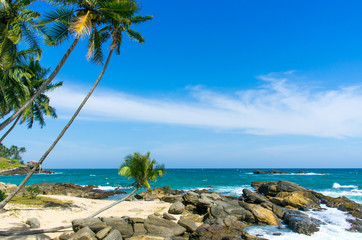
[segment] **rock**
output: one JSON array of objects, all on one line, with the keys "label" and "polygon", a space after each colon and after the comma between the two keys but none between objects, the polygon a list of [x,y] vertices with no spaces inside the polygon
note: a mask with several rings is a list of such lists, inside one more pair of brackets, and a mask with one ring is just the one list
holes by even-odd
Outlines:
[{"label": "rock", "polygon": [[31,185],[31,186],[35,187],[39,187],[41,194],[48,195],[63,195],[79,197],[95,199],[103,199],[118,194],[124,194],[127,193],[121,190],[117,189],[111,191],[107,191],[99,189],[96,188],[99,186],[91,185],[83,186],[71,183],[50,183],[42,182],[44,183],[39,183]]},{"label": "rock", "polygon": [[[0,175],[10,176],[13,175],[24,175],[29,173],[37,164],[37,162],[35,161],[29,161],[28,163],[24,165],[17,168],[10,169],[6,170],[0,171]],[[54,174],[55,172],[43,169],[38,167],[36,170],[35,174]]]},{"label": "rock", "polygon": [[114,229],[102,240],[123,240],[121,233],[118,230]]},{"label": "rock", "polygon": [[347,219],[348,222],[351,223],[351,227],[348,229],[346,230],[353,232],[357,232],[362,233],[362,220],[360,219]]},{"label": "rock", "polygon": [[170,207],[168,211],[168,213],[173,214],[182,214],[185,209],[185,206],[180,202],[177,202],[173,203]]},{"label": "rock", "polygon": [[315,197],[315,196],[312,192],[308,191],[295,191],[293,192],[281,192],[277,194],[275,198],[271,197],[270,201],[278,205],[286,207],[287,206],[291,206],[298,209],[316,209],[320,208],[319,203],[319,199]]},{"label": "rock", "polygon": [[138,236],[134,236],[130,238],[126,239],[129,240],[165,240],[165,238],[163,237],[149,236],[145,235],[142,235]]},{"label": "rock", "polygon": [[75,232],[79,231],[78,230],[87,226],[89,227],[93,225],[99,224],[103,224],[105,226],[102,228],[106,227],[105,223],[101,223],[103,222],[99,219],[97,218],[87,218],[85,219],[77,219],[72,221],[72,227],[74,231]]},{"label": "rock", "polygon": [[65,232],[59,236],[58,239],[61,240],[68,240],[72,238],[75,234],[74,232]]},{"label": "rock", "polygon": [[29,218],[26,220],[26,224],[30,226],[30,228],[39,228],[40,226],[40,221],[36,218]]},{"label": "rock", "polygon": [[150,215],[145,221],[144,225],[146,230],[148,234],[157,236],[168,237],[181,235],[186,232],[185,228],[177,224],[172,221],[156,217]]},{"label": "rock", "polygon": [[161,188],[155,188],[151,191],[144,191],[139,193],[135,195],[135,198],[139,199],[148,200],[161,199],[166,196],[173,195],[179,195],[184,193],[184,191],[178,190],[174,190],[167,186],[165,186]]},{"label": "rock", "polygon": [[250,203],[254,203],[256,204],[266,202],[268,201],[268,199],[262,195],[251,191],[247,189],[243,189],[243,195],[242,195],[245,202]]},{"label": "rock", "polygon": [[112,230],[112,227],[109,227],[109,226],[105,228],[99,231],[98,231],[96,235],[97,239],[102,239],[106,237],[108,233]]},{"label": "rock", "polygon": [[191,233],[195,231],[196,231],[197,227],[195,223],[194,222],[183,219],[180,219],[178,222],[179,225],[185,228],[187,232],[191,232]]},{"label": "rock", "polygon": [[13,191],[17,186],[17,185],[10,183],[8,183],[0,182],[0,191],[4,192],[5,193],[9,193]]},{"label": "rock", "polygon": [[183,195],[183,197],[185,201],[185,202],[190,203],[196,206],[198,202],[200,195],[192,191],[189,191]]},{"label": "rock", "polygon": [[227,237],[237,237],[241,235],[243,226],[241,223],[242,227],[238,226],[232,226],[228,227],[219,225],[212,225],[204,224],[199,227],[196,230],[190,237],[190,239],[195,240],[219,240],[223,239]]},{"label": "rock", "polygon": [[178,202],[182,202],[183,200],[182,196],[180,195],[168,195],[163,197],[162,196],[161,201],[172,203]]},{"label": "rock", "polygon": [[68,240],[76,234],[73,232],[66,232],[64,233],[59,236],[59,240]]},{"label": "rock", "polygon": [[69,240],[97,240],[93,231],[88,227],[84,227],[76,232]]},{"label": "rock", "polygon": [[341,197],[335,198],[327,196],[320,194],[321,195],[317,195],[321,200],[321,202],[325,204],[329,207],[337,208],[338,209],[349,213],[353,216],[357,218],[362,219],[362,204],[357,203],[343,196]]},{"label": "rock", "polygon": [[267,239],[256,236],[249,235],[248,233],[244,232],[243,232],[241,236],[242,239],[247,240],[269,240]]},{"label": "rock", "polygon": [[122,237],[127,238],[132,236],[134,232],[131,220],[127,218],[119,218],[110,217],[106,217],[102,218],[102,219],[106,224],[114,229],[118,230],[121,233]]},{"label": "rock", "polygon": [[175,220],[177,219],[173,216],[167,213],[164,213],[163,216],[164,219],[171,220]]},{"label": "rock", "polygon": [[[306,191],[306,189],[295,183],[290,182],[286,181],[280,181],[278,182],[266,182],[259,185],[257,189],[258,193],[262,194],[265,196],[269,196],[274,197],[280,192],[287,192],[302,191]],[[256,186],[255,183],[254,186]]]},{"label": "rock", "polygon": [[291,174],[291,173],[283,171],[274,170],[264,171],[259,170],[255,170],[254,172],[253,170],[253,174]]},{"label": "rock", "polygon": [[286,213],[283,219],[285,224],[286,224],[290,227],[292,231],[310,236],[315,232],[319,231],[319,227],[320,225],[316,221],[311,218],[308,217],[308,215],[295,211],[290,213]]},{"label": "rock", "polygon": [[277,217],[273,212],[259,205],[253,204],[249,204],[244,202],[240,202],[240,205],[247,210],[249,210],[253,215],[257,223],[261,224],[276,225],[277,225],[281,224],[280,220]]},{"label": "rock", "polygon": [[210,215],[210,217],[217,219],[224,219],[229,216],[233,216],[236,220],[241,221],[243,221],[251,223],[255,223],[255,220],[253,215],[251,212],[240,206],[238,201],[218,201],[209,209]]}]

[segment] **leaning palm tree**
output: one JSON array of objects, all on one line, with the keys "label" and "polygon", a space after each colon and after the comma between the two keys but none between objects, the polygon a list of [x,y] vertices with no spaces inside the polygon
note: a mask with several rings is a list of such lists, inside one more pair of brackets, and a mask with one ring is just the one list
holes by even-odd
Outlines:
[{"label": "leaning palm tree", "polygon": [[111,21],[117,21],[121,18],[126,18],[132,16],[139,7],[137,3],[133,0],[52,0],[48,0],[48,2],[61,7],[45,15],[43,20],[38,24],[41,26],[48,24],[52,24],[52,28],[42,32],[46,32],[46,41],[48,45],[56,46],[62,43],[72,35],[75,37],[73,42],[57,66],[47,79],[33,96],[27,101],[9,117],[5,121],[0,124],[0,131],[2,130],[13,121],[39,96],[56,76],[59,72],[71,53],[74,49],[81,38],[89,35],[92,30],[96,27]]},{"label": "leaning palm tree", "polygon": [[[40,159],[37,164],[33,168],[24,179],[11,194],[8,195],[0,204],[0,209],[4,208],[4,207],[19,191],[25,184],[31,176],[35,173],[36,169],[40,166],[62,137],[74,121],[98,85],[104,74],[107,68],[114,50],[119,53],[120,46],[122,42],[122,34],[125,30],[130,38],[141,43],[145,41],[139,32],[130,29],[131,23],[136,24],[144,22],[148,20],[152,19],[152,16],[140,16],[131,16],[127,18],[120,16],[108,22],[109,25],[104,27],[103,29],[99,31],[94,28],[93,32],[94,31],[98,31],[94,38],[96,40],[91,42],[96,42],[91,49],[96,49],[89,54],[91,59],[97,59],[97,61],[102,60],[101,47],[103,42],[105,42],[107,37],[111,36],[112,43],[111,44],[109,53],[105,64],[100,74],[90,90],[72,117],[53,143]],[[107,35],[107,31],[111,31],[111,33]]]},{"label": "leaning palm tree", "polygon": [[[136,187],[131,192],[121,199],[101,209],[86,218],[92,218],[107,210],[120,203],[126,200],[131,196],[138,190],[143,187],[147,189],[147,190],[151,190],[151,185],[150,187],[149,181],[156,181],[158,178],[163,176],[166,172],[164,165],[158,165],[155,159],[150,160],[150,152],[148,152],[144,155],[137,153],[131,154],[125,157],[124,161],[120,166],[118,174],[124,176],[128,179],[134,179],[133,185]],[[56,231],[72,227],[72,225],[67,225],[46,229],[40,229],[17,233],[12,233],[8,232],[0,231],[0,236],[16,236],[36,234]]]},{"label": "leaning palm tree", "polygon": [[[53,90],[58,87],[62,86],[62,82],[59,82],[55,84],[50,84],[46,87],[45,91],[36,98],[17,118],[12,125],[5,134],[0,138],[0,144],[5,138],[14,128],[18,122],[22,123],[27,122],[28,128],[32,128],[34,122],[38,122],[42,129],[45,125],[44,115],[53,118],[57,118],[57,115],[55,109],[49,105],[50,99],[45,93]],[[30,62],[23,65],[24,69],[32,76],[27,78],[22,78],[22,83],[27,89],[30,95],[37,91],[37,90],[42,84],[46,79],[46,77],[50,69],[45,68],[40,65],[39,61],[35,60],[30,60]],[[13,94],[12,96],[13,98],[22,100],[23,102],[27,100],[22,94]],[[19,106],[19,103],[16,105]]]},{"label": "leaning palm tree", "polygon": [[125,200],[134,194],[138,190],[143,187],[150,191],[152,190],[149,181],[156,181],[160,177],[166,173],[164,165],[157,165],[156,159],[150,160],[150,152],[148,152],[144,155],[139,153],[135,153],[131,155],[126,156],[123,163],[120,166],[118,174],[124,176],[128,179],[134,179],[133,185],[135,186],[134,190],[127,195],[123,198],[103,208],[89,216],[88,218],[92,218]]}]

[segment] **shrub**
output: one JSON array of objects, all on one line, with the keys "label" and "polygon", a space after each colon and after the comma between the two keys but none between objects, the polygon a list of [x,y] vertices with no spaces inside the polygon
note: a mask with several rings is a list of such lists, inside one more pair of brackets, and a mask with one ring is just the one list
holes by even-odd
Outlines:
[{"label": "shrub", "polygon": [[2,201],[7,197],[5,193],[6,192],[4,192],[0,190],[0,201]]},{"label": "shrub", "polygon": [[23,197],[27,197],[32,199],[37,198],[35,197],[41,193],[41,192],[40,188],[38,186],[34,187],[30,186],[26,188],[27,192],[27,194],[25,194],[24,192]]}]

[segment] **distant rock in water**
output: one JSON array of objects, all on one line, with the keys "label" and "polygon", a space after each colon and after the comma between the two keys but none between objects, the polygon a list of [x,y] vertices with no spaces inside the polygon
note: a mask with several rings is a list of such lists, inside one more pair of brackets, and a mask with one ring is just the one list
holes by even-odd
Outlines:
[{"label": "distant rock in water", "polygon": [[295,173],[286,172],[284,171],[272,170],[266,171],[257,170],[253,171],[253,174],[307,174],[306,172],[302,171],[301,170]]},{"label": "distant rock in water", "polygon": [[[37,162],[35,161],[29,161],[28,163],[20,167],[6,170],[0,171],[0,175],[8,175],[6,176],[15,175],[24,175],[29,173],[37,164]],[[35,173],[36,174],[54,174],[55,172],[49,170],[41,169],[43,168],[38,168]]]}]

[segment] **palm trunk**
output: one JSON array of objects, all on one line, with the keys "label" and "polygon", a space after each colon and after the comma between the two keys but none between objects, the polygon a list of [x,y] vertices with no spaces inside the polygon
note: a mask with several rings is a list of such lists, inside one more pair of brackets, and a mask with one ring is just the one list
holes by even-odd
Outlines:
[{"label": "palm trunk", "polygon": [[12,115],[10,117],[0,124],[0,131],[4,129],[7,125],[14,121],[16,117],[28,107],[45,89],[50,83],[57,75],[61,69],[71,53],[74,49],[78,42],[79,42],[80,38],[76,38],[59,63],[55,69],[49,77],[41,86],[35,94],[27,101]]},{"label": "palm trunk", "polygon": [[16,125],[20,119],[22,115],[21,113],[20,116],[19,114],[16,120],[9,130],[1,137],[0,142],[1,144],[2,142],[6,137],[13,129]]},{"label": "palm trunk", "polygon": [[[13,233],[5,231],[0,231],[0,236],[17,236],[28,235],[39,234],[44,233],[53,232],[64,229],[73,227],[71,226],[73,225],[64,225],[66,226],[62,226],[46,229],[41,229],[28,231],[17,233]],[[123,198],[113,203],[108,206],[101,209],[87,217],[88,218],[92,218],[101,213],[120,203],[124,201],[135,193],[139,188],[135,188],[134,190]]]},{"label": "palm trunk", "polygon": [[139,188],[135,188],[133,191],[123,198],[122,199],[115,202],[101,209],[87,217],[88,218],[92,218],[109,209],[118,204],[122,202],[134,194]]},{"label": "palm trunk", "polygon": [[87,101],[99,83],[103,76],[106,70],[112,55],[113,49],[112,49],[109,54],[106,62],[101,72],[96,81],[89,92],[80,105],[77,110],[59,135],[48,150],[47,150],[38,162],[28,174],[25,178],[10,195],[3,200],[0,204],[0,209],[4,208],[4,207],[18,192],[25,184],[28,180],[34,173],[38,167],[42,164],[45,159],[52,150],[63,136],[67,130],[73,122]]}]

